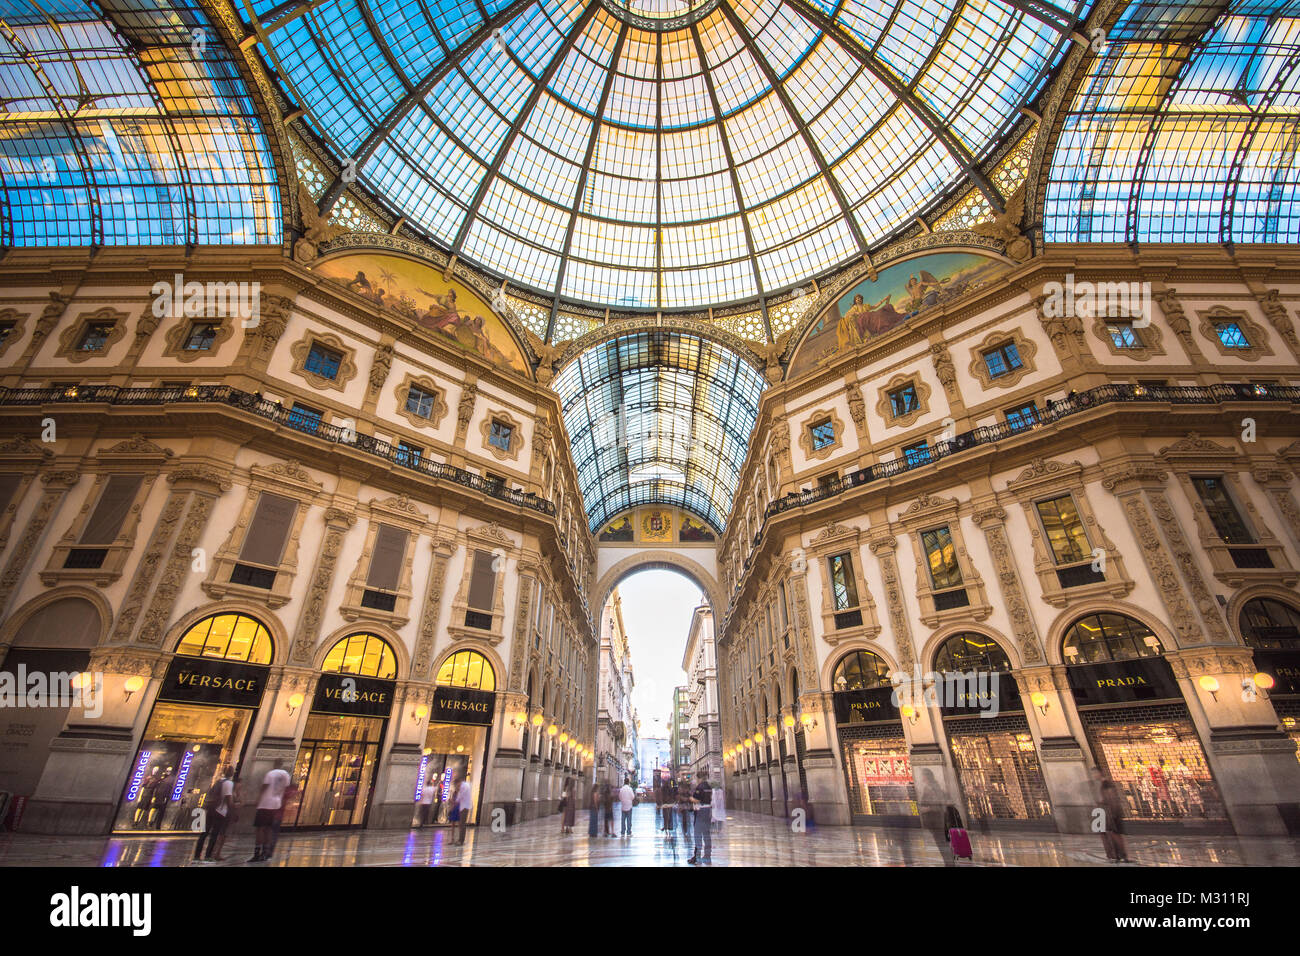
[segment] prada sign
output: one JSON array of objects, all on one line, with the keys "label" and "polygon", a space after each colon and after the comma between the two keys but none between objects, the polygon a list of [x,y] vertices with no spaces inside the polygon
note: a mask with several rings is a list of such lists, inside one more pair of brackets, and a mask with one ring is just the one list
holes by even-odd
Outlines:
[{"label": "prada sign", "polygon": [[480,725],[490,725],[493,719],[495,706],[495,693],[466,688],[443,686],[436,686],[430,718],[430,723],[446,723]]},{"label": "prada sign", "polygon": [[388,717],[391,712],[395,682],[391,680],[384,680],[348,674],[331,672],[320,675],[312,707],[312,712],[348,716]]},{"label": "prada sign", "polygon": [[890,686],[864,690],[838,691],[833,694],[835,715],[838,725],[902,719],[898,708],[893,701],[894,688]]},{"label": "prada sign", "polygon": [[967,679],[965,674],[941,675],[944,679],[936,690],[942,716],[949,717],[986,714],[991,718],[1003,713],[1014,713],[1023,711],[1023,706],[1014,677],[1006,673],[998,673],[978,682]]},{"label": "prada sign", "polygon": [[1080,705],[1135,702],[1183,698],[1168,661],[1161,657],[1080,665],[1067,666],[1068,680],[1076,701]]},{"label": "prada sign", "polygon": [[256,708],[260,704],[269,670],[267,666],[251,665],[233,661],[181,656],[176,656],[169,667],[158,696],[159,700]]},{"label": "prada sign", "polygon": [[1270,675],[1274,680],[1274,686],[1267,692],[1271,695],[1291,695],[1300,694],[1300,651],[1256,649],[1253,653],[1256,668],[1260,672]]}]

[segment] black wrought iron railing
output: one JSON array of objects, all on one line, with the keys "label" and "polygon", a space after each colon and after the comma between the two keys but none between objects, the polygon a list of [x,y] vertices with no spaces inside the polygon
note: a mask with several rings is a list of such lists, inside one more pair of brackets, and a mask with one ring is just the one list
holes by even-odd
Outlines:
[{"label": "black wrought iron railing", "polygon": [[825,481],[814,488],[789,494],[770,503],[765,511],[765,518],[833,497],[865,484],[926,466],[957,453],[1039,429],[1099,405],[1140,402],[1208,405],[1234,401],[1276,401],[1300,403],[1300,386],[1235,384],[1206,386],[1145,386],[1129,384],[1111,384],[1074,394],[1062,400],[1050,401],[1037,422],[1000,423],[975,429],[935,443],[922,454],[914,452],[908,456],[868,466],[858,471]]},{"label": "black wrought iron railing", "polygon": [[79,385],[48,388],[0,388],[0,406],[41,406],[53,404],[106,404],[116,406],[137,406],[183,404],[221,404],[245,410],[261,418],[332,443],[343,445],[389,462],[394,466],[467,487],[493,498],[553,516],[555,512],[554,504],[533,494],[511,490],[500,481],[483,477],[461,468],[430,460],[383,440],[335,425],[323,423],[311,416],[255,394],[224,385],[179,386],[155,388],[137,388],[102,385]]}]

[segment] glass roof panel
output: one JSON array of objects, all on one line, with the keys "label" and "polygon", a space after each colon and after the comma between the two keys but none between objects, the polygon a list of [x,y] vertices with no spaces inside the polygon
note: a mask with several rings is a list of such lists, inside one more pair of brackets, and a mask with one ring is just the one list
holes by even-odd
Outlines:
[{"label": "glass roof panel", "polygon": [[[1041,7],[1002,0],[721,0],[539,0],[481,6],[472,0],[329,0],[281,29],[270,29],[263,45],[331,151],[358,159],[361,183],[462,257],[537,293],[597,305],[671,309],[716,306],[759,296],[777,293],[853,260],[962,185],[970,165],[998,149],[1069,43],[1067,19],[1087,12],[1082,0]],[[739,217],[770,207],[794,216],[778,242],[774,225],[750,242]],[[569,212],[557,242],[553,212],[542,211],[543,223],[526,222],[538,203]],[[670,247],[687,235],[704,240],[691,254]],[[502,205],[506,196],[521,198],[525,214]],[[858,236],[845,216],[870,226]],[[952,136],[936,137],[933,126],[948,126]]]},{"label": "glass roof panel", "polygon": [[592,532],[633,504],[654,502],[679,506],[695,513],[721,532],[758,411],[758,399],[766,383],[758,370],[712,340],[675,331],[655,329],[615,338],[588,349],[559,372],[553,384],[560,397]]}]

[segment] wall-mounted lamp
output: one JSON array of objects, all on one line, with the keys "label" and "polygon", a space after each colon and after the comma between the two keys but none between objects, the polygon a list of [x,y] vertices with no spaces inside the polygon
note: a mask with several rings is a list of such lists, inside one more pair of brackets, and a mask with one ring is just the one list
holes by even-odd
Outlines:
[{"label": "wall-mounted lamp", "polygon": [[532,721],[533,725],[539,727],[544,723],[544,714],[540,711],[533,716]]},{"label": "wall-mounted lamp", "polygon": [[1269,697],[1267,692],[1273,688],[1275,683],[1274,678],[1268,674],[1261,672],[1253,675],[1252,679],[1256,688],[1262,694],[1264,699],[1268,701]]},{"label": "wall-mounted lamp", "polygon": [[913,724],[917,722],[919,715],[915,707],[910,704],[904,704],[900,709],[900,714],[907,719]]},{"label": "wall-mounted lamp", "polygon": [[818,726],[818,721],[811,713],[804,713],[799,717],[804,726],[805,730],[810,731],[814,729]]},{"label": "wall-mounted lamp", "polygon": [[569,736],[567,732],[561,732],[559,735],[559,741],[562,745],[567,743],[569,739]]},{"label": "wall-mounted lamp", "polygon": [[303,704],[305,699],[303,693],[295,693],[289,697],[286,703],[288,711],[291,717]]},{"label": "wall-mounted lamp", "polygon": [[796,722],[794,716],[790,714],[786,714],[783,719],[784,725],[788,728],[793,728]]},{"label": "wall-mounted lamp", "polygon": [[418,722],[416,723],[423,721],[428,714],[428,706],[421,704],[416,706],[412,712],[412,717]]},{"label": "wall-mounted lamp", "polygon": [[777,727],[773,724],[769,724],[767,728],[767,735],[772,738],[775,738],[777,735]]},{"label": "wall-mounted lamp", "polygon": [[744,746],[748,749],[753,747],[753,742],[752,738],[747,737],[744,741]]},{"label": "wall-mounted lamp", "polygon": [[1031,694],[1031,703],[1039,710],[1040,714],[1045,715],[1047,710],[1050,706],[1047,696],[1042,691],[1036,691]]},{"label": "wall-mounted lamp", "polygon": [[512,716],[509,723],[512,728],[516,729],[520,729],[526,726],[528,722],[527,714],[521,711]]},{"label": "wall-mounted lamp", "polygon": [[1211,694],[1212,698],[1217,702],[1217,692],[1220,687],[1219,681],[1214,677],[1210,675],[1204,675],[1197,679],[1201,689]]},{"label": "wall-mounted lamp", "polygon": [[133,694],[141,690],[144,685],[144,679],[140,676],[134,675],[127,678],[124,684],[124,690],[125,700],[129,701]]},{"label": "wall-mounted lamp", "polygon": [[557,724],[553,723],[548,726],[547,731],[548,735],[555,736],[559,733],[559,729]]}]

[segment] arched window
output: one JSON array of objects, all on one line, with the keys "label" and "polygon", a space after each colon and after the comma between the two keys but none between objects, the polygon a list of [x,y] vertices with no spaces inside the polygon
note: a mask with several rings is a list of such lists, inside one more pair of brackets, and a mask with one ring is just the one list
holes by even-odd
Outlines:
[{"label": "arched window", "polygon": [[872,652],[859,650],[846,655],[836,666],[832,682],[834,690],[841,691],[864,690],[884,686],[891,686],[888,676],[888,667],[880,657]]},{"label": "arched window", "polygon": [[1263,649],[1300,649],[1300,611],[1275,599],[1267,598],[1258,598],[1249,601],[1241,608],[1239,626],[1242,637],[1247,645]]},{"label": "arched window", "polygon": [[269,632],[257,619],[241,614],[217,614],[199,621],[187,631],[178,644],[176,653],[188,656],[218,658],[255,664],[269,664],[273,656],[273,645]]},{"label": "arched window", "polygon": [[1011,664],[1006,653],[993,639],[974,632],[964,632],[953,636],[943,643],[936,654],[934,668],[938,673],[1007,672],[1011,670]]},{"label": "arched window", "polygon": [[1075,622],[1063,639],[1063,654],[1067,663],[1076,664],[1132,659],[1158,656],[1163,650],[1155,633],[1143,623],[1124,615],[1110,613],[1091,614]]},{"label": "arched window", "polygon": [[486,691],[495,691],[495,676],[493,668],[485,657],[477,652],[468,650],[455,653],[444,662],[437,675],[436,683],[441,685],[465,687]]},{"label": "arched window", "polygon": [[344,673],[390,680],[396,679],[396,657],[389,644],[381,638],[372,634],[358,633],[347,637],[336,643],[327,656],[322,667],[323,671]]}]

